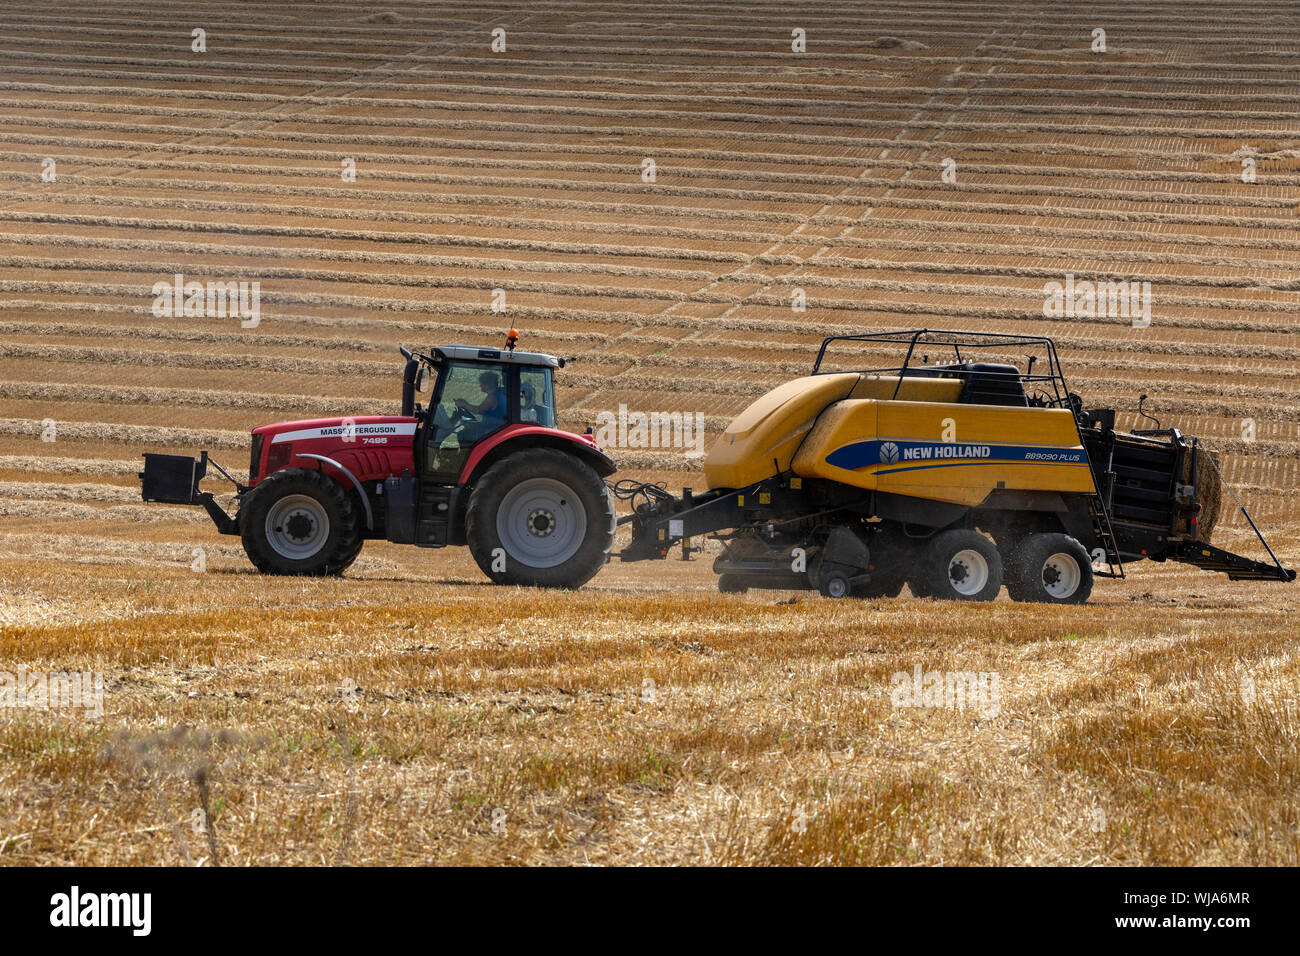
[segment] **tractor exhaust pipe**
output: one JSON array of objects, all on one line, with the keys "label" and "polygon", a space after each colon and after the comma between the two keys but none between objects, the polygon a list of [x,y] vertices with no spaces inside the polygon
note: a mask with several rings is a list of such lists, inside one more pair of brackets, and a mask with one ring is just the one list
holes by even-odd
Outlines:
[{"label": "tractor exhaust pipe", "polygon": [[415,395],[420,364],[418,358],[408,357],[403,374],[401,397],[401,415],[409,417],[414,415]]}]

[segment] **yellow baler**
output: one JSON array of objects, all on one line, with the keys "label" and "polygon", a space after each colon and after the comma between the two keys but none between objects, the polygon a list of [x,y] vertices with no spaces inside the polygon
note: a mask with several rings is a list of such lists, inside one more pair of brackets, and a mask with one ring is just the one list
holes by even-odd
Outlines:
[{"label": "yellow baler", "polygon": [[[632,483],[624,497],[646,496],[630,517],[634,536],[623,560],[663,557],[671,546],[711,532],[726,545],[715,564],[723,591],[753,587],[814,587],[829,595],[897,595],[906,582],[915,594],[988,601],[1005,584],[1012,598],[1073,604],[1087,599],[1095,575],[1122,576],[1124,562],[1144,558],[1180,560],[1252,580],[1294,580],[1295,572],[1215,550],[1208,542],[1213,515],[1202,526],[1202,499],[1217,501],[1218,478],[1212,457],[1174,429],[1116,433],[1112,410],[1087,411],[1065,385],[1052,340],[1035,337],[919,330],[910,332],[828,338],[810,375],[780,385],[754,401],[723,432],[703,463],[709,491],[677,498],[654,486]],[[907,347],[902,364],[884,369],[821,371],[830,344],[848,341],[873,349]],[[955,362],[911,364],[918,346],[953,348]],[[1026,370],[984,357],[1010,352],[1031,352]],[[1032,372],[1041,357],[1045,370]]]},{"label": "yellow baler", "polygon": [[856,487],[976,507],[998,488],[1092,494],[1096,489],[1072,412],[1065,409],[1000,407],[957,404],[962,383],[955,379],[905,378],[898,400],[887,396],[893,385],[880,378],[849,373],[796,379],[764,395],[732,422],[711,450],[703,466],[709,488],[741,488],[788,470],[797,477],[823,479]]}]

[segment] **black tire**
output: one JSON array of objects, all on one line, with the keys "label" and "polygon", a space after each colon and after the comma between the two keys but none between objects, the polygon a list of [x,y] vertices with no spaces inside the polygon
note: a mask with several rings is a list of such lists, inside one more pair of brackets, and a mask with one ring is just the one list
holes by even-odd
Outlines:
[{"label": "black tire", "polygon": [[933,538],[922,554],[917,578],[929,596],[947,600],[991,601],[996,598],[1002,586],[1003,572],[1001,559],[996,548],[988,538],[972,530],[959,529],[943,532]]},{"label": "black tire", "polygon": [[1009,596],[1018,601],[1061,604],[1083,604],[1090,595],[1094,581],[1091,558],[1086,549],[1077,539],[1062,533],[1042,533],[1029,536],[1013,550],[1007,561],[1007,588]]},{"label": "black tire", "polygon": [[851,588],[848,580],[845,575],[839,572],[833,572],[821,578],[818,589],[820,594],[824,597],[838,599],[849,597],[851,593]]},{"label": "black tire", "polygon": [[613,494],[595,471],[576,456],[556,449],[536,448],[515,452],[492,465],[473,487],[466,516],[466,541],[479,568],[497,584],[577,589],[593,577],[606,562],[613,545],[616,516]]},{"label": "black tire", "polygon": [[749,590],[748,586],[741,575],[729,572],[721,575],[718,580],[718,589],[720,593],[725,593],[744,594]]},{"label": "black tire", "polygon": [[870,580],[864,584],[857,586],[855,593],[864,598],[898,597],[906,581],[906,573],[896,565],[889,568],[878,568],[872,571]]},{"label": "black tire", "polygon": [[238,518],[244,550],[255,567],[264,574],[321,576],[341,574],[357,558],[363,543],[360,520],[351,496],[333,479],[317,470],[296,468],[276,472],[257,485],[241,507]]},{"label": "black tire", "polygon": [[[330,572],[335,574],[340,573],[352,565],[360,554],[365,540],[359,532],[354,546],[347,553],[342,556],[341,564],[337,570]],[[357,526],[360,527],[360,521]]]},{"label": "black tire", "polygon": [[912,572],[906,578],[906,582],[913,596],[922,599],[933,596],[930,591],[929,582],[924,579],[924,569],[920,554],[915,559]]}]

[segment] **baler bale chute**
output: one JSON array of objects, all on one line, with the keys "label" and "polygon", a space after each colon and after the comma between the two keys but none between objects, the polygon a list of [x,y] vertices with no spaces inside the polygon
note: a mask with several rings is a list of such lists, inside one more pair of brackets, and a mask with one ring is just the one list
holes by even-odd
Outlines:
[{"label": "baler bale chute", "polygon": [[[1178,561],[1225,573],[1233,580],[1294,581],[1260,535],[1272,565],[1216,549],[1208,539],[1219,514],[1222,479],[1211,453],[1176,429],[1117,431],[1112,409],[1088,410],[1066,384],[1053,341],[1045,337],[924,330],[831,337],[824,340],[810,375],[785,383],[756,400],[729,425],[704,462],[708,492],[673,496],[660,486],[622,481],[615,491],[632,504],[632,542],[620,556],[629,561],[663,558],[674,544],[693,551],[692,540],[710,534],[725,545],[714,565],[721,589],[813,587],[828,596],[897,596],[906,583],[917,596],[991,601],[1004,585],[1014,600],[1078,604],[1087,599],[1095,577],[1124,577],[1126,564],[1142,559]],[[839,361],[844,346],[873,355],[892,351],[895,363],[869,369]],[[947,360],[930,362],[929,352],[941,350]]]}]

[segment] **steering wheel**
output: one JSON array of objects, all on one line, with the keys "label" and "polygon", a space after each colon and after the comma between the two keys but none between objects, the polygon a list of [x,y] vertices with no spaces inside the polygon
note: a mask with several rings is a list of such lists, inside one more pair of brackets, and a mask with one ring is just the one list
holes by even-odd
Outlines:
[{"label": "steering wheel", "polygon": [[453,425],[457,425],[476,422],[478,420],[474,414],[456,404],[448,415]]}]

